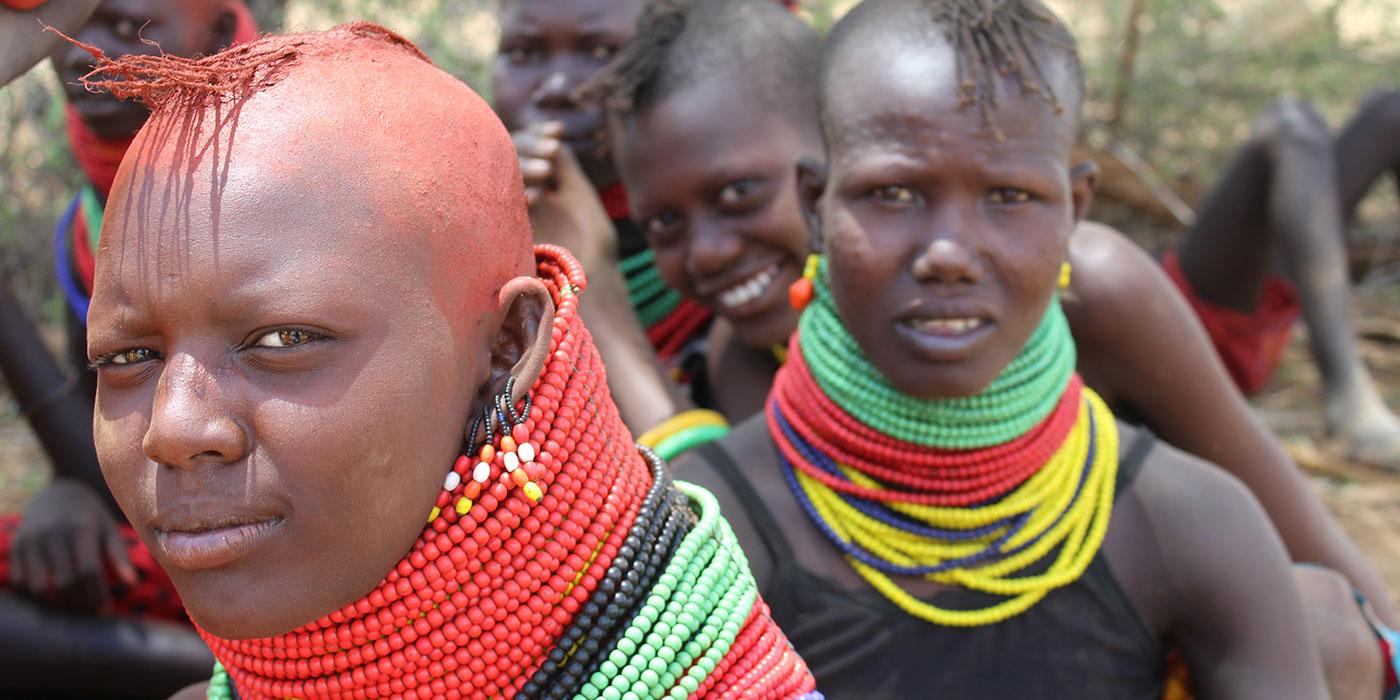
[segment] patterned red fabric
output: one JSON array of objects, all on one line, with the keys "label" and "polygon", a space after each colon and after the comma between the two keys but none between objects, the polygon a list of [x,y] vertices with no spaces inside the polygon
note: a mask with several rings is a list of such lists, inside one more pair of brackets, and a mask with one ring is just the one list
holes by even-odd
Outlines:
[{"label": "patterned red fabric", "polygon": [[[129,525],[122,524],[120,530],[129,557],[137,572],[138,583],[130,585],[118,579],[109,568],[105,573],[105,579],[113,605],[112,611],[115,615],[165,620],[182,623],[189,622],[179,597],[170,579],[154,560],[149,551]],[[12,591],[10,576],[10,552],[12,542],[22,519],[18,514],[0,516],[0,591]]]}]

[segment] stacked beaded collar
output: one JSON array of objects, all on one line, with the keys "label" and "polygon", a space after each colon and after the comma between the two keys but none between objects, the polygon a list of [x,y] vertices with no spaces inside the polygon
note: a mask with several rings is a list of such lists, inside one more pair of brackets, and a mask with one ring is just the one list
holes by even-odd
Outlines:
[{"label": "stacked beaded collar", "polygon": [[[996,623],[1027,610],[1054,589],[1076,581],[1100,548],[1112,508],[1118,459],[1116,422],[1104,403],[1075,373],[1075,348],[1057,298],[1026,345],[988,388],[974,397],[924,401],[898,392],[870,363],[838,317],[822,268],[815,278],[817,293],[803,314],[786,363],[779,372],[767,407],[768,424],[788,481],[807,514],[871,585],[911,615],[942,625],[973,626]],[[971,610],[946,609],[918,600],[899,587],[889,575],[917,576],[1002,597],[988,607]]]},{"label": "stacked beaded collar", "polygon": [[673,486],[659,457],[634,446],[609,394],[603,367],[576,310],[585,279],[576,261],[560,247],[537,246],[538,272],[553,294],[557,310],[546,369],[524,406],[498,406],[513,426],[492,435],[474,458],[460,458],[449,472],[426,527],[408,554],[369,595],[281,637],[231,641],[200,631],[217,660],[208,698],[511,697],[522,698],[817,697],[810,673],[771,620],[735,538],[708,492],[688,485]]}]

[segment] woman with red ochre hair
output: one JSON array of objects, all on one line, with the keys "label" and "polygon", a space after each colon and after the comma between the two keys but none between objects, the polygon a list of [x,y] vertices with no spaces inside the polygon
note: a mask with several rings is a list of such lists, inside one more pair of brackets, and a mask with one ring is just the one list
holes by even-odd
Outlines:
[{"label": "woman with red ochre hair", "polygon": [[[54,233],[57,274],[70,304],[69,339],[71,366],[66,374],[57,367],[14,301],[0,292],[0,367],[54,466],[55,480],[32,500],[23,516],[0,516],[0,695],[73,692],[85,696],[149,697],[170,692],[206,672],[210,655],[189,625],[172,585],[128,526],[120,523],[100,473],[90,437],[94,381],[86,366],[83,319],[93,279],[93,259],[104,206],[118,163],[149,112],[140,104],[86,91],[78,80],[92,68],[92,56],[60,41],[49,53],[66,92],[69,142],[85,179]],[[112,57],[163,52],[181,56],[208,54],[257,36],[248,8],[239,0],[104,0],[74,34]],[[65,672],[78,665],[88,671],[79,675]],[[43,28],[30,16],[33,32]]]},{"label": "woman with red ochre hair", "polygon": [[180,697],[568,697],[589,696],[815,698],[812,678],[770,618],[736,541],[709,492],[671,481],[661,460],[635,445],[610,396],[602,364],[577,310],[587,284],[580,265],[563,248],[531,245],[523,185],[509,136],[479,96],[430,64],[412,44],[380,26],[360,23],[321,33],[266,38],[200,61],[136,56],[99,64],[104,79],[88,83],[148,103],[154,110],[117,174],[97,259],[87,347],[99,383],[94,432],[102,469],[120,506],[172,580],[217,661],[212,680]]}]

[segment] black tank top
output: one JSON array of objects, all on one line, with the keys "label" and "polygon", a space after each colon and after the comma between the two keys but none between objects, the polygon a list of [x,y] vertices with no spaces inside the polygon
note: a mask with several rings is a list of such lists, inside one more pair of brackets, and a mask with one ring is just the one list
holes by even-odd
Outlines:
[{"label": "black tank top", "polygon": [[[786,538],[748,479],[722,448],[712,444],[700,449],[742,503],[774,563],[768,586],[761,592],[777,622],[816,675],[818,689],[833,700],[856,698],[861,700],[930,698],[1044,700],[1144,700],[1161,698],[1164,679],[1164,647],[1119,586],[1100,550],[1079,580],[1055,591],[1027,611],[999,624],[970,628],[941,627],[910,616],[873,589],[851,591],[799,565]],[[1144,429],[1119,466],[1117,494],[1126,490],[1155,441]],[[949,609],[983,607],[998,600],[976,591],[957,589],[936,594],[929,600]]]}]

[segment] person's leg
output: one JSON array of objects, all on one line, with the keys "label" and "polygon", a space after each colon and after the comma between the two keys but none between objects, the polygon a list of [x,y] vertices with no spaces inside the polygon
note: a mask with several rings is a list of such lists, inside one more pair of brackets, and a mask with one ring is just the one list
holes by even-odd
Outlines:
[{"label": "person's leg", "polygon": [[1251,139],[1202,208],[1198,220],[1185,237],[1179,255],[1183,273],[1201,299],[1246,313],[1255,311],[1274,257],[1297,287],[1313,353],[1324,384],[1325,413],[1329,434],[1340,440],[1350,457],[1385,467],[1400,468],[1400,424],[1384,406],[1359,355],[1350,316],[1350,286],[1343,231],[1342,194],[1332,140],[1325,121],[1305,102],[1281,99],[1261,115]]},{"label": "person's leg", "polygon": [[1344,221],[1350,224],[1354,218],[1359,202],[1378,180],[1390,173],[1396,187],[1400,189],[1400,90],[1372,94],[1337,136],[1335,147],[1338,182]]},{"label": "person's leg", "polygon": [[1355,600],[1351,586],[1344,577],[1332,570],[1308,565],[1300,565],[1293,568],[1303,596],[1305,606],[1333,700],[1375,700],[1382,696],[1384,677],[1383,659],[1379,644]]},{"label": "person's leg", "polygon": [[[1354,219],[1359,202],[1377,181],[1390,173],[1396,187],[1400,189],[1400,90],[1378,93],[1367,100],[1342,130],[1335,141],[1336,167],[1342,219],[1348,224]],[[1363,365],[1350,382],[1339,386],[1335,401],[1329,401],[1329,421],[1338,437],[1344,441],[1348,454],[1359,461],[1400,469],[1400,423],[1384,403]]]},{"label": "person's leg", "polygon": [[1273,255],[1268,245],[1260,245],[1269,239],[1267,210],[1270,178],[1273,171],[1271,152],[1257,126],[1254,135],[1236,154],[1198,209],[1196,220],[1186,232],[1177,250],[1181,270],[1193,292],[1204,300],[1243,313],[1251,313],[1256,309],[1273,265]]}]

